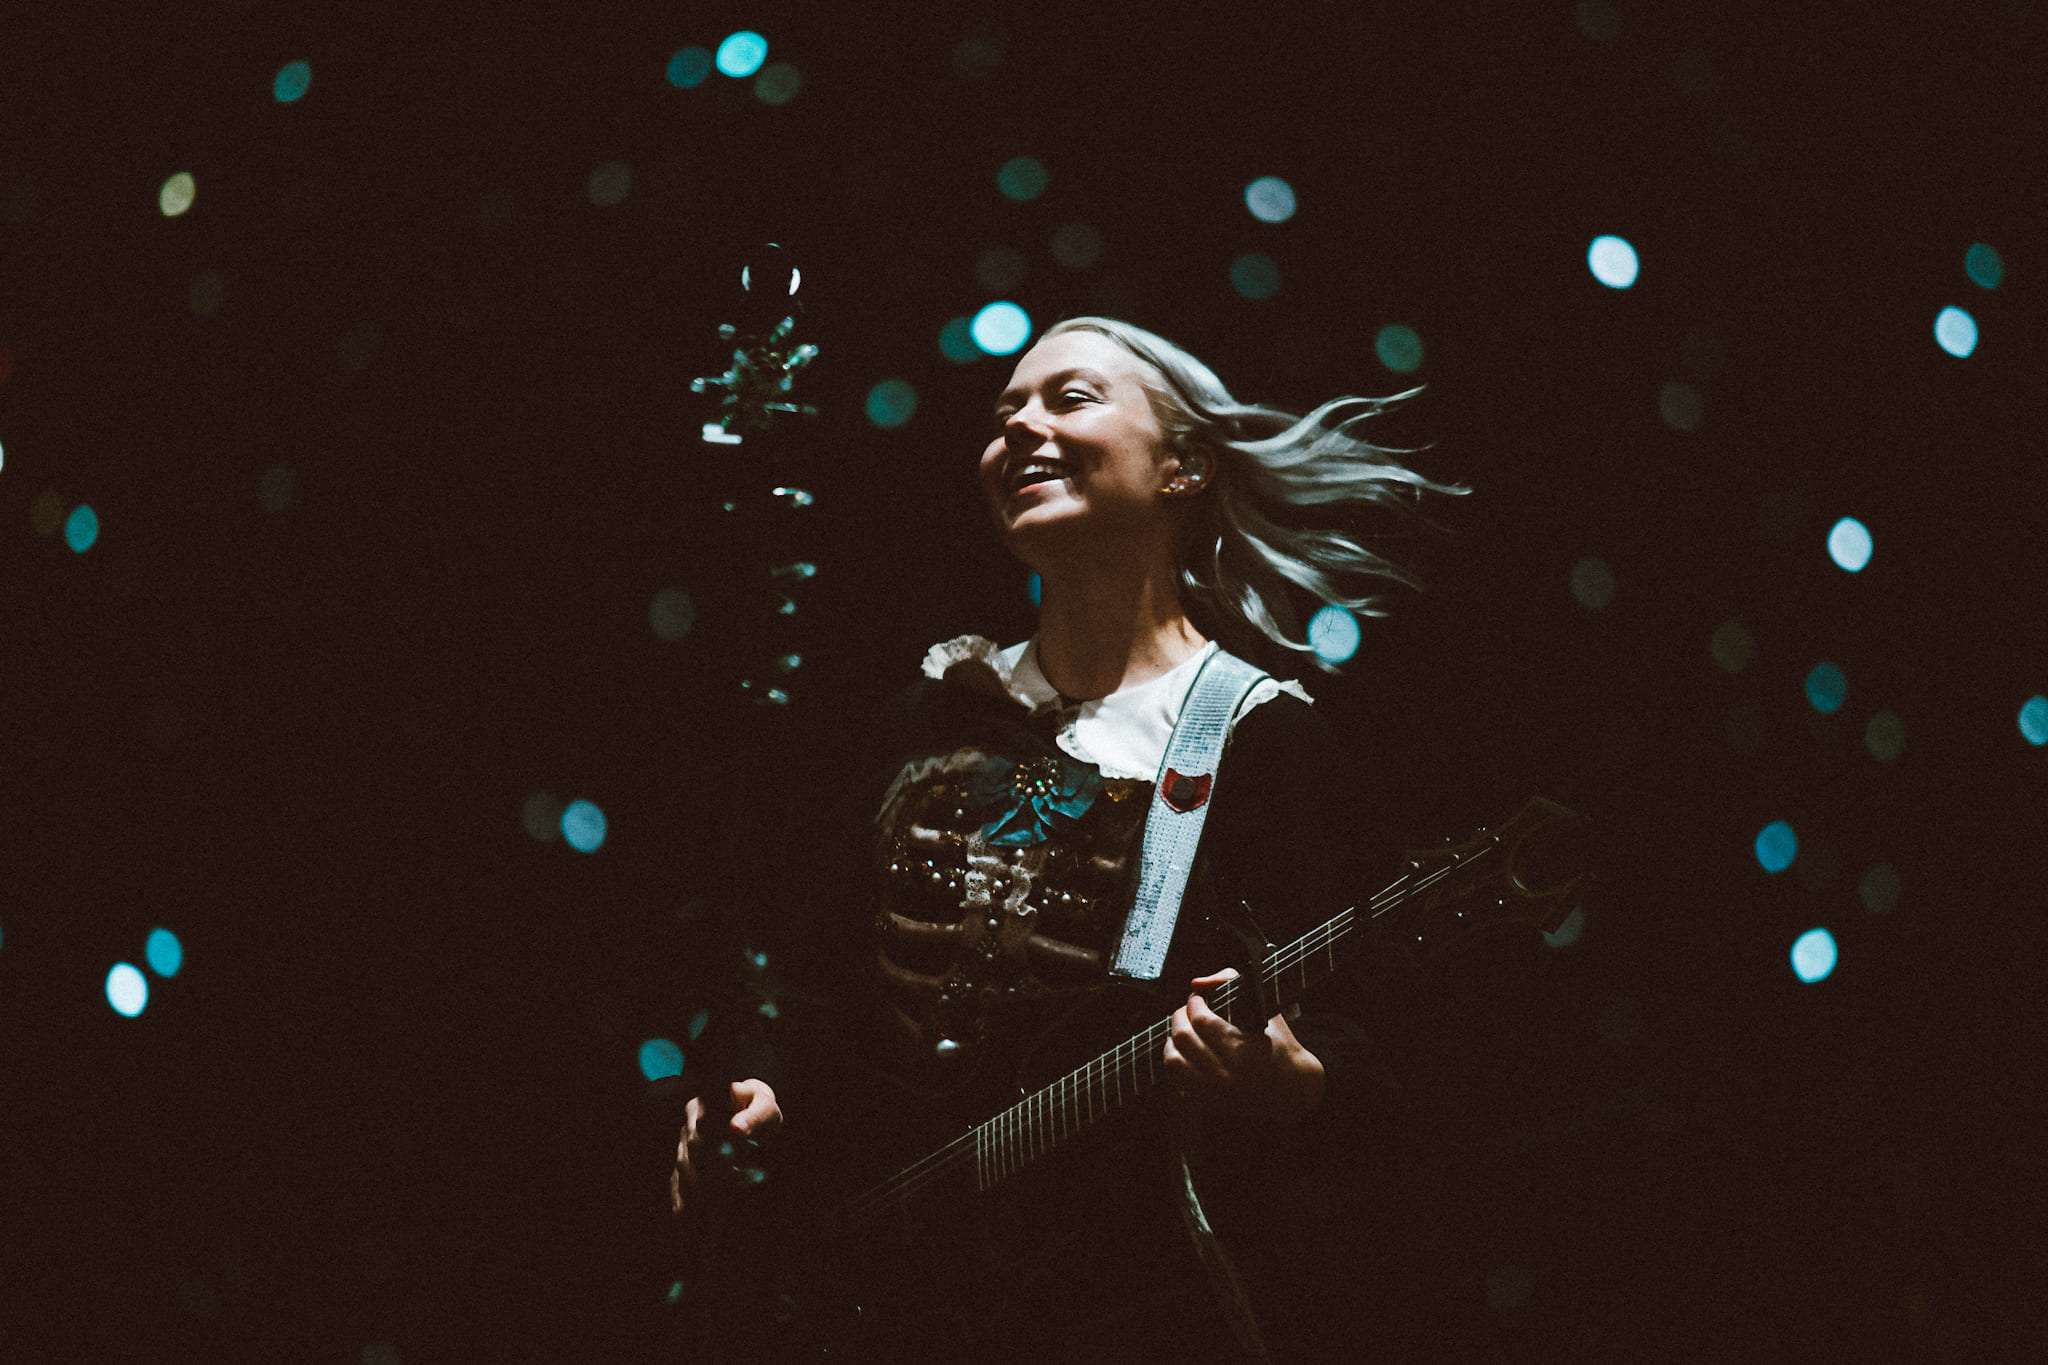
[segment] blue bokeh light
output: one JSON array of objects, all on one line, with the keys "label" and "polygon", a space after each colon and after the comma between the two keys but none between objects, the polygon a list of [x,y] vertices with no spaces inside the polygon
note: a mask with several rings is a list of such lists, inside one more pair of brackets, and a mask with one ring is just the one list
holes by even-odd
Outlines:
[{"label": "blue bokeh light", "polygon": [[1328,664],[1339,665],[1353,659],[1360,645],[1362,636],[1359,622],[1352,613],[1337,605],[1325,605],[1312,616],[1307,629],[1307,640],[1318,657]]},{"label": "blue bokeh light", "polygon": [[989,304],[977,312],[970,325],[970,335],[975,345],[986,354],[1000,356],[1013,354],[1024,347],[1032,334],[1033,326],[1029,313],[1013,302],[999,301]]},{"label": "blue bokeh light", "polygon": [[1789,956],[1792,968],[1801,981],[1810,984],[1826,979],[1835,968],[1839,956],[1836,941],[1826,928],[1816,927],[1800,935],[1792,945]]},{"label": "blue bokeh light", "polygon": [[2030,744],[2037,746],[2048,745],[2048,696],[2037,694],[2028,698],[2021,706],[2018,717],[2018,725],[2023,738]]},{"label": "blue bokeh light", "polygon": [[1832,662],[1821,662],[1809,672],[1805,681],[1805,691],[1811,705],[1822,714],[1833,714],[1841,708],[1846,696],[1846,677],[1842,670]]},{"label": "blue bokeh light", "polygon": [[708,1026],[710,1018],[710,1012],[708,1008],[701,1008],[694,1013],[687,1026],[687,1036],[690,1041],[697,1041],[705,1031]]},{"label": "blue bokeh light", "polygon": [[1792,864],[1797,854],[1797,836],[1787,821],[1773,821],[1760,831],[1755,840],[1755,856],[1764,870],[1772,874],[1780,873]]},{"label": "blue bokeh light", "polygon": [[750,30],[742,30],[733,33],[722,41],[716,53],[715,62],[717,70],[728,77],[743,78],[754,75],[765,63],[768,51],[768,42],[760,33]]},{"label": "blue bokeh light", "polygon": [[1026,587],[1027,597],[1034,606],[1042,605],[1042,580],[1040,575],[1034,571],[1028,575]]},{"label": "blue bokeh light", "polygon": [[132,1018],[140,1015],[146,1007],[148,996],[148,982],[141,970],[128,962],[114,964],[106,979],[105,990],[108,1001],[117,1014]]},{"label": "blue bokeh light", "polygon": [[82,554],[93,548],[99,538],[100,530],[99,518],[92,507],[81,504],[72,510],[65,522],[63,535],[67,546],[76,553]]},{"label": "blue bokeh light", "polygon": [[646,1040],[639,1046],[638,1063],[643,1077],[650,1081],[681,1075],[684,1067],[683,1051],[674,1041],[658,1037]]},{"label": "blue bokeh light", "polygon": [[1608,288],[1621,289],[1632,287],[1639,275],[1639,258],[1635,248],[1622,237],[1611,235],[1602,235],[1594,238],[1588,248],[1587,259],[1589,268],[1596,279]]},{"label": "blue bokeh light", "polygon": [[182,966],[183,956],[182,943],[172,931],[160,927],[150,932],[146,945],[146,959],[151,969],[161,976],[167,978],[176,976]]},{"label": "blue bokeh light", "polygon": [[1938,344],[1946,353],[1958,358],[1967,358],[1973,354],[1978,344],[1978,327],[1973,315],[1958,307],[1948,305],[1938,314],[1934,327],[1934,334]]},{"label": "blue bokeh light", "polygon": [[607,824],[605,815],[597,805],[585,799],[578,799],[569,803],[564,809],[561,819],[561,829],[565,841],[578,852],[593,853],[602,846],[606,838]]},{"label": "blue bokeh light", "polygon": [[274,97],[278,103],[292,103],[303,97],[309,88],[311,79],[311,66],[306,60],[295,60],[283,66],[276,74],[273,84]]},{"label": "blue bokeh light", "polygon": [[1268,223],[1280,223],[1293,218],[1297,208],[1296,194],[1289,182],[1277,176],[1264,176],[1253,181],[1245,188],[1244,197],[1247,208],[1256,219]]},{"label": "blue bokeh light", "polygon": [[1839,567],[1851,573],[1859,572],[1866,567],[1872,556],[1874,545],[1871,533],[1863,523],[1853,517],[1843,517],[1831,528],[1827,543],[1830,556]]},{"label": "blue bokeh light", "polygon": [[694,88],[702,84],[712,71],[714,63],[712,52],[701,46],[690,46],[678,50],[672,54],[666,66],[665,75],[668,82],[676,88]]}]

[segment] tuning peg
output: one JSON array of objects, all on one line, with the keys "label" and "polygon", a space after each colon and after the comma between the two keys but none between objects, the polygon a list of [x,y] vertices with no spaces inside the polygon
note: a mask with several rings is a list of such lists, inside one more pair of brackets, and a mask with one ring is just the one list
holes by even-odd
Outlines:
[{"label": "tuning peg", "polygon": [[790,252],[779,243],[769,242],[756,247],[742,267],[740,275],[742,321],[747,332],[759,334],[779,327],[785,336],[793,315],[802,308],[797,296],[802,282],[801,271]]}]

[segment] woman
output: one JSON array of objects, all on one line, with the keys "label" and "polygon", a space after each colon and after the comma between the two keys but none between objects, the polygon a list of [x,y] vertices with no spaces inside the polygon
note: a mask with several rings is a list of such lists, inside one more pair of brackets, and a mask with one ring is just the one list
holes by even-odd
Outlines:
[{"label": "woman", "polygon": [[[888,1021],[910,1108],[943,1109],[950,1075],[986,1075],[985,1061],[1012,1062],[1039,1026],[1122,961],[1119,947],[1154,798],[1210,808],[1161,983],[1186,981],[1160,1061],[1180,1103],[1169,1127],[1130,1127],[1150,1154],[1188,1154],[1206,1189],[1253,1188],[1274,1170],[1273,1147],[1370,1102],[1357,1033],[1338,1018],[1275,1013],[1261,1029],[1233,1027],[1202,998],[1233,973],[1221,906],[1259,906],[1258,931],[1280,944],[1361,896],[1343,872],[1355,853],[1325,726],[1300,683],[1259,676],[1237,701],[1214,785],[1157,793],[1163,758],[1193,684],[1220,650],[1270,673],[1294,674],[1303,661],[1331,671],[1306,640],[1289,590],[1367,614],[1384,614],[1340,580],[1355,576],[1414,581],[1341,531],[1303,525],[1313,515],[1407,505],[1424,491],[1467,492],[1426,480],[1348,430],[1395,400],[1336,399],[1304,417],[1235,400],[1206,365],[1160,337],[1124,322],[1087,316],[1057,324],[1019,360],[998,402],[979,474],[989,512],[1008,550],[1039,573],[1042,591],[1038,633],[1007,649],[974,635],[935,645],[886,726],[885,795],[874,821],[873,1012]],[[963,1334],[997,1322],[973,1348],[1168,1351],[1179,1344],[1260,1348],[1235,1275],[1207,1232],[1199,1197],[1161,1161],[1156,1182],[1118,1156],[1066,1178],[1066,1211],[1032,1220],[1050,1227],[1084,1217],[1090,1229],[957,1314]],[[758,1137],[782,1123],[775,1091],[752,1079],[733,1086],[733,1131]],[[671,1209],[682,1212],[711,1140],[694,1101],[672,1178]],[[1179,1215],[1137,1234],[1141,1205]]]}]

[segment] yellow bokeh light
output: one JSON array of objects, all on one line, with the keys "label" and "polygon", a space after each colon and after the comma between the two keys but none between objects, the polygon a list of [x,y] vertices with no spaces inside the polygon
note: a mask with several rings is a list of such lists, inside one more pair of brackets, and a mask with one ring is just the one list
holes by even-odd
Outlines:
[{"label": "yellow bokeh light", "polygon": [[31,526],[35,534],[42,536],[53,536],[62,527],[66,513],[66,503],[56,490],[45,490],[32,501],[30,509]]},{"label": "yellow bokeh light", "polygon": [[189,172],[178,172],[167,179],[159,191],[159,204],[165,217],[179,217],[190,209],[196,197],[196,181]]}]

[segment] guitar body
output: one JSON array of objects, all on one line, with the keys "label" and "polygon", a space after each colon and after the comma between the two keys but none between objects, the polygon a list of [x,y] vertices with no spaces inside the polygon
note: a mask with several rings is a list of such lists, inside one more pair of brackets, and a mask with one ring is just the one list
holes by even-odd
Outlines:
[{"label": "guitar body", "polygon": [[[1219,926],[1195,921],[1157,983],[1108,982],[1040,1005],[1035,1035],[1020,1020],[1002,1021],[986,1054],[932,1062],[918,1084],[880,1095],[874,1118],[840,1122],[829,1190],[792,1181],[736,1219],[751,1245],[724,1264],[744,1269],[699,1289],[693,1301],[711,1327],[693,1339],[697,1357],[758,1356],[762,1331],[773,1333],[773,1357],[902,1361],[1137,1355],[1229,1354],[1230,1332],[1180,1213],[1175,1136],[1183,1118],[1165,1089],[1161,1052],[1191,973],[1220,966]],[[1255,963],[1252,974],[1204,993],[1209,1005],[1241,1029],[1255,1028],[1362,949],[1419,961],[1459,946],[1485,927],[1517,923],[1555,930],[1591,881],[1576,865],[1584,821],[1557,803],[1535,797],[1499,831],[1482,830],[1462,844],[1412,855],[1392,885]],[[927,1151],[844,1205],[835,1199],[885,1152]]]},{"label": "guitar body", "polygon": [[[1052,1328],[1071,1328],[1077,1340],[1098,1338],[1107,1319],[1141,1309],[1129,1298],[1151,1292],[1144,1281],[1157,1278],[1162,1301],[1207,1294],[1175,1203],[1169,1111],[1156,1104],[1121,1115],[1119,1123],[1084,1124],[1070,1102],[1064,1115],[1046,1105],[1030,1121],[1051,1149],[992,1184],[972,1156],[934,1165],[907,1192],[819,1240],[827,1261],[812,1266],[813,1320],[858,1327],[833,1356],[878,1360],[1000,1358],[1027,1342],[1043,1345]],[[1185,976],[1176,992],[1159,983],[1108,981],[1051,1005],[1035,1036],[1014,1035],[982,1058],[962,1057],[955,1076],[937,1061],[924,1073],[930,1085],[910,1099],[889,1098],[919,1115],[892,1135],[893,1158],[877,1176],[905,1167],[902,1152],[939,1151],[944,1140],[1057,1084],[1072,1068],[1164,1018],[1185,999]]]},{"label": "guitar body", "polygon": [[846,1194],[915,1164],[904,1153],[934,1152],[977,1122],[1057,1083],[1075,1064],[1116,1046],[1170,1014],[1186,996],[1159,983],[1108,982],[1051,1003],[1035,1037],[1014,1031],[999,1048],[919,1069],[917,1084],[882,1090],[868,1114],[847,1117],[827,1147],[812,1146],[806,1172],[790,1172],[722,1203],[717,1266],[701,1270],[692,1299],[707,1320],[693,1328],[692,1354],[747,1337],[748,1324],[774,1323],[775,1358],[879,1361],[1000,1359],[1030,1343],[1042,1348],[1049,1334],[1068,1329],[1077,1345],[1145,1320],[1148,1340],[1160,1339],[1159,1314],[1184,1318],[1214,1311],[1177,1207],[1169,1107],[1151,1104],[1094,1126],[1049,1112],[1036,1120],[1052,1149],[986,1188],[972,1157],[929,1164],[909,1183],[907,1196],[850,1212]]}]

